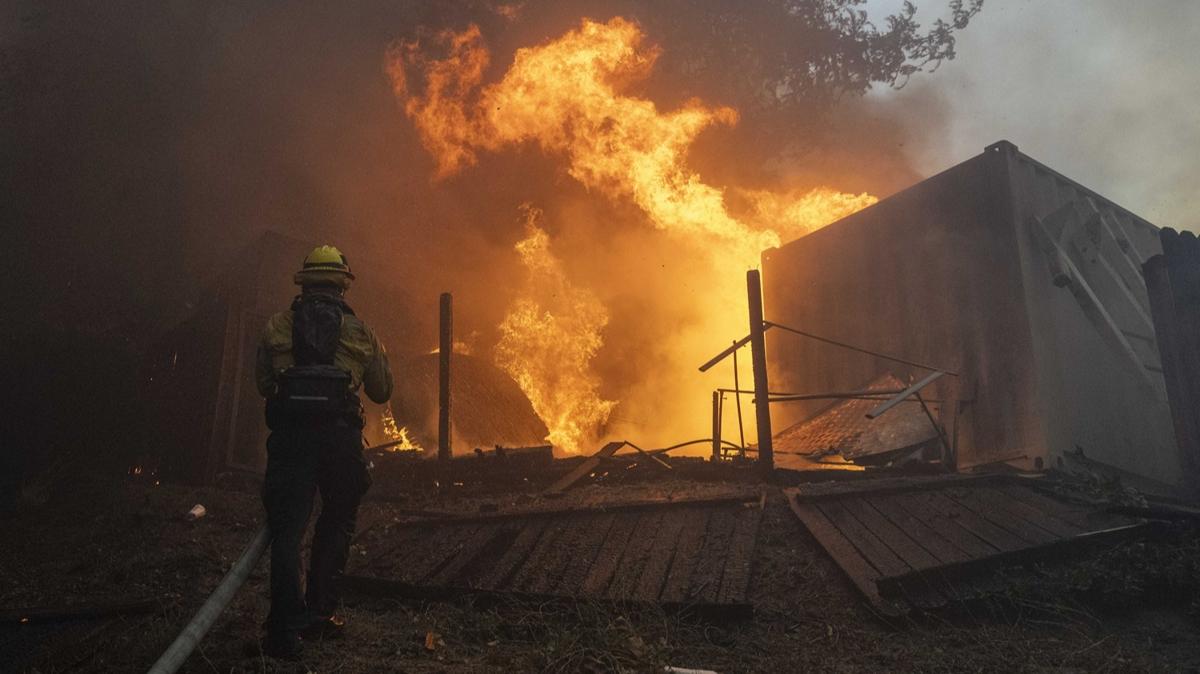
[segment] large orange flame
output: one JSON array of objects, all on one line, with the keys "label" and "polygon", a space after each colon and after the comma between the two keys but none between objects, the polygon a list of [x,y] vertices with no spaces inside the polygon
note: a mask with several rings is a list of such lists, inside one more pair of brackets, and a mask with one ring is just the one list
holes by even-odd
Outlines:
[{"label": "large orange flame", "polygon": [[[617,17],[605,24],[584,20],[581,27],[548,44],[517,50],[512,66],[500,82],[482,88],[477,97],[471,96],[481,83],[489,58],[477,26],[460,33],[443,33],[438,40],[450,53],[442,60],[428,60],[418,44],[408,42],[393,49],[389,69],[396,92],[406,100],[405,110],[416,124],[425,145],[436,158],[441,178],[474,163],[478,149],[495,151],[512,144],[534,142],[548,152],[567,157],[570,176],[613,197],[630,199],[647,213],[657,227],[681,233],[713,235],[736,247],[739,259],[754,265],[760,252],[781,242],[772,230],[754,231],[728,214],[721,190],[704,183],[684,162],[687,151],[699,133],[713,123],[736,123],[737,113],[729,107],[709,108],[694,100],[678,111],[661,113],[652,101],[622,94],[620,90],[648,75],[659,50],[641,48],[643,36],[636,24]],[[424,73],[426,85],[423,96],[410,91],[405,76],[406,67],[416,66]]]},{"label": "large orange flame", "polygon": [[561,263],[552,253],[548,234],[536,224],[541,211],[527,206],[526,237],[515,246],[527,270],[526,284],[500,326],[501,338],[496,348],[496,363],[517,381],[550,431],[548,441],[571,454],[581,451],[585,442],[594,438],[607,420],[615,402],[604,400],[598,394],[599,380],[590,370],[590,361],[602,345],[601,332],[608,321],[608,313],[592,292],[575,286],[568,280]]},{"label": "large orange flame", "polygon": [[[387,68],[396,94],[437,163],[436,176],[442,179],[476,163],[480,151],[494,152],[519,144],[535,144],[548,154],[564,158],[571,176],[590,189],[637,205],[657,228],[705,245],[711,257],[713,286],[695,297],[713,307],[685,334],[669,336],[680,371],[690,372],[726,339],[745,333],[744,295],[738,270],[757,266],[761,252],[874,203],[874,196],[845,194],[828,188],[783,194],[766,191],[740,191],[752,211],[740,219],[730,213],[723,190],[704,182],[685,160],[698,134],[712,125],[737,123],[737,113],[729,107],[709,107],[694,99],[675,111],[661,112],[652,101],[623,93],[650,72],[660,51],[644,45],[639,26],[619,17],[604,23],[584,19],[579,27],[546,44],[517,50],[511,67],[497,83],[482,85],[489,56],[478,27],[436,35],[433,46],[408,41],[389,50]],[[594,295],[571,287],[549,251],[546,233],[535,227],[518,248],[531,274],[544,276],[574,299],[564,299],[566,313],[548,312],[538,300],[525,295],[505,320],[497,359],[520,383],[551,430],[552,441],[572,451],[602,424],[613,404],[599,399],[589,365],[608,317]],[[570,356],[548,368],[535,362],[543,345],[566,350]],[[705,410],[705,383],[689,381],[699,411]],[[412,87],[407,76],[417,72],[424,80],[423,88]],[[429,56],[430,48],[444,53],[440,59]],[[718,254],[724,267],[719,274],[715,265]]]}]

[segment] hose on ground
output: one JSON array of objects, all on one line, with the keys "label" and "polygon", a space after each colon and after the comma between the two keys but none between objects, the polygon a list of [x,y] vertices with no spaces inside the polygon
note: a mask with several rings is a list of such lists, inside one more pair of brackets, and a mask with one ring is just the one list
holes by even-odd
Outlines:
[{"label": "hose on ground", "polygon": [[150,669],[148,674],[174,674],[187,659],[247,579],[269,545],[270,539],[268,528],[264,525],[220,583],[168,648]]}]

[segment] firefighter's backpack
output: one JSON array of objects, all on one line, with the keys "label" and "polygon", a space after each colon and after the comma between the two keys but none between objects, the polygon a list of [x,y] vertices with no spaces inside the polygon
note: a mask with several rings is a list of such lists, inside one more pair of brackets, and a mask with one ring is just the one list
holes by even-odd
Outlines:
[{"label": "firefighter's backpack", "polygon": [[315,421],[344,414],[354,406],[350,374],[334,365],[345,313],[354,313],[340,298],[311,293],[298,296],[293,303],[292,349],[294,365],[280,373],[278,398],[284,411],[293,418],[300,417]]}]

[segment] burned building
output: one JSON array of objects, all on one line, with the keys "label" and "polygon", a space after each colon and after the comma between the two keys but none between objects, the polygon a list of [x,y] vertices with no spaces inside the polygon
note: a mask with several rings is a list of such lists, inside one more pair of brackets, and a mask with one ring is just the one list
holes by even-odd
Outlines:
[{"label": "burned building", "polygon": [[[145,455],[139,470],[155,470],[164,477],[191,482],[209,482],[221,471],[261,472],[265,465],[266,424],[253,373],[258,340],[269,316],[285,308],[297,291],[291,280],[298,264],[315,244],[269,231],[244,250],[229,268],[222,271],[187,315],[164,334],[150,351],[142,381],[152,426],[144,439]],[[436,440],[435,414],[429,411],[430,385],[423,364],[432,344],[436,345],[436,296],[423,301],[408,291],[414,279],[368,255],[351,255],[351,263],[365,282],[355,285],[348,297],[350,304],[374,329],[392,359],[396,391],[388,406],[366,403],[367,427],[363,435],[368,443],[382,443],[394,439],[387,431],[390,424],[426,447]],[[463,427],[455,451],[469,451],[482,438],[512,445],[541,443],[547,431],[516,383],[488,362],[475,359],[465,362],[453,387],[457,403],[451,423]]]},{"label": "burned building", "polygon": [[[1059,467],[1075,461],[1108,466],[1127,476],[1174,490],[1182,485],[1181,465],[1142,265],[1161,250],[1159,228],[1022,153],[1012,144],[1001,140],[977,156],[826,227],[763,255],[766,320],[937,367],[958,374],[938,382],[936,395],[948,405],[957,468],[1007,462],[1024,469]],[[791,392],[860,390],[888,373],[906,381],[924,373],[895,363],[776,330],[768,333],[771,389]],[[778,430],[828,409],[823,402],[773,406]]]}]

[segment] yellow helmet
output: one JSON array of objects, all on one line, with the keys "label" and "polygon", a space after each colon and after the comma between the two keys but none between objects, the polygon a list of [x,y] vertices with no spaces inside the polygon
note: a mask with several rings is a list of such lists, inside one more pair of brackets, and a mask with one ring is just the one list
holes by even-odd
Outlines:
[{"label": "yellow helmet", "polygon": [[296,273],[296,283],[300,283],[300,279],[308,277],[341,276],[352,279],[354,278],[354,273],[350,272],[350,263],[346,259],[346,255],[333,246],[318,246],[312,250],[304,260],[304,267]]}]

